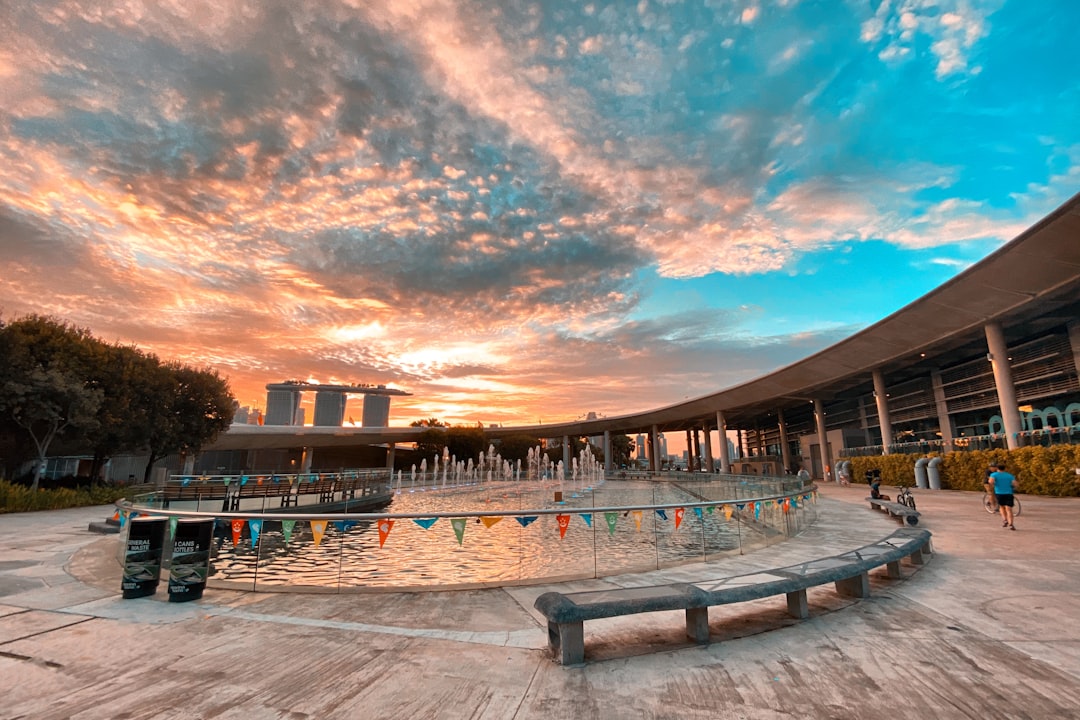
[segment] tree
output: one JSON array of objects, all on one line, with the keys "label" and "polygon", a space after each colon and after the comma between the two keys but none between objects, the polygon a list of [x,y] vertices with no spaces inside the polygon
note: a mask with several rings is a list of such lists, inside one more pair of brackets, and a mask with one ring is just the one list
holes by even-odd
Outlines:
[{"label": "tree", "polygon": [[516,434],[505,437],[498,444],[499,453],[503,459],[511,461],[520,461],[525,462],[531,449],[540,445],[540,439],[534,436],[525,434]]},{"label": "tree", "polygon": [[175,362],[159,366],[159,370],[148,378],[151,392],[161,401],[148,407],[148,433],[146,445],[149,455],[143,481],[148,483],[154,463],[171,453],[177,452],[185,455],[196,452],[203,446],[212,441],[231,424],[235,410],[234,399],[229,390],[228,383],[215,371],[208,369],[198,370]]},{"label": "tree", "polygon": [[617,467],[630,466],[632,455],[635,449],[635,441],[628,436],[621,434],[614,434],[611,438],[611,447],[613,467]]},{"label": "tree", "polygon": [[458,426],[446,429],[445,438],[446,446],[450,455],[460,460],[472,459],[476,460],[482,452],[486,450],[488,444],[483,428],[479,426]]},{"label": "tree", "polygon": [[0,327],[0,408],[10,423],[32,441],[37,454],[31,489],[38,488],[43,467],[49,448],[56,439],[69,431],[92,428],[96,421],[95,415],[102,402],[102,393],[87,382],[89,359],[97,342],[86,330],[42,316],[31,315]]}]

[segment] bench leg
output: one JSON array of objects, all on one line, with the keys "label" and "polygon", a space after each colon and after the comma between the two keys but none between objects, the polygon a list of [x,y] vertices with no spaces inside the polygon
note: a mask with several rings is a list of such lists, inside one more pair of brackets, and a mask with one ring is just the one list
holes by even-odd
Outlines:
[{"label": "bench leg", "polygon": [[578,665],[584,663],[584,645],[583,622],[563,624],[548,622],[549,647],[554,656],[563,665]]},{"label": "bench leg", "polygon": [[920,566],[924,564],[924,560],[923,553],[921,549],[919,549],[908,556],[909,561],[914,565]]},{"label": "bench leg", "polygon": [[790,616],[801,619],[805,619],[809,617],[807,594],[807,589],[801,589],[786,594],[787,604],[787,611]]},{"label": "bench leg", "polygon": [[708,608],[686,608],[686,630],[687,636],[699,643],[708,643],[710,635],[708,617]]},{"label": "bench leg", "polygon": [[870,596],[868,573],[864,572],[856,576],[835,582],[835,587],[837,593],[843,596],[859,598],[865,598]]},{"label": "bench leg", "polygon": [[887,576],[892,579],[898,579],[902,578],[901,566],[899,561],[888,562],[887,567]]}]

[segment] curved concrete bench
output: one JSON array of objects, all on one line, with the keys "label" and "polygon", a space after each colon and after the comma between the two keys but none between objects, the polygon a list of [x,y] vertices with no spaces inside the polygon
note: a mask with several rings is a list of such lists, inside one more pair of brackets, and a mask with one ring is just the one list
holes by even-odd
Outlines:
[{"label": "curved concrete bench", "polygon": [[904,528],[878,542],[839,555],[822,558],[791,566],[731,577],[690,583],[572,593],[547,592],[539,596],[533,605],[547,618],[549,647],[563,665],[581,664],[585,660],[583,622],[588,620],[667,610],[685,610],[686,634],[701,644],[709,641],[708,607],[766,598],[786,594],[788,614],[801,619],[808,618],[807,588],[833,583],[838,594],[851,597],[869,597],[869,571],[884,566],[890,578],[901,578],[900,562],[906,557],[914,565],[923,565],[925,555],[931,551],[929,531]]},{"label": "curved concrete bench", "polygon": [[871,508],[880,510],[888,514],[899,521],[902,526],[905,522],[913,526],[918,524],[919,512],[905,505],[899,503],[868,497],[867,500],[870,504]]}]

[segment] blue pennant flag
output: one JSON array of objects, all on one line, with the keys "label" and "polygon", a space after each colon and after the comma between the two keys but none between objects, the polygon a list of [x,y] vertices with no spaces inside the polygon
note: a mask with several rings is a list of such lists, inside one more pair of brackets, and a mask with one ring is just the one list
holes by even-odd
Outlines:
[{"label": "blue pennant flag", "polygon": [[438,518],[414,518],[413,520],[416,524],[420,526],[426,530],[429,529],[437,522]]},{"label": "blue pennant flag", "polygon": [[694,507],[693,510],[698,519],[703,519],[703,511],[701,507]]},{"label": "blue pennant flag", "polygon": [[249,477],[245,475],[241,475],[240,482],[241,486],[246,485],[248,481]]},{"label": "blue pennant flag", "polygon": [[522,527],[526,527],[530,524],[538,519],[538,516],[519,516],[515,518],[519,523]]},{"label": "blue pennant flag", "polygon": [[736,504],[736,507],[740,512],[743,511],[747,504],[743,503],[741,504]]},{"label": "blue pennant flag", "polygon": [[250,532],[251,544],[252,548],[256,547],[261,530],[263,521],[258,519],[248,520],[248,524]]},{"label": "blue pennant flag", "polygon": [[589,527],[592,527],[592,513],[583,513],[579,515],[585,522]]},{"label": "blue pennant flag", "polygon": [[183,477],[181,484],[185,487],[189,486],[192,478],[186,477],[184,479]]},{"label": "blue pennant flag", "polygon": [[666,513],[663,509],[656,509],[656,514],[664,520],[668,520]]}]

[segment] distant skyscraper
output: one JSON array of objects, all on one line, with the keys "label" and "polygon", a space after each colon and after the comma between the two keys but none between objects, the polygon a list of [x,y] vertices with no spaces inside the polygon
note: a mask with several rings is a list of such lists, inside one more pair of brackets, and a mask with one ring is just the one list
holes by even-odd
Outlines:
[{"label": "distant skyscraper", "polygon": [[343,424],[347,395],[339,390],[325,390],[321,389],[316,391],[313,425],[319,427],[339,427]]},{"label": "distant skyscraper", "polygon": [[647,436],[643,434],[638,434],[635,439],[636,457],[640,460],[646,460],[649,454]]},{"label": "distant skyscraper", "polygon": [[373,427],[387,427],[389,424],[389,414],[391,399],[389,396],[377,395],[364,395],[363,406],[362,424],[364,428]]},{"label": "distant skyscraper", "polygon": [[267,406],[264,424],[268,425],[287,426],[295,424],[301,396],[301,389],[272,389],[267,392]]}]

